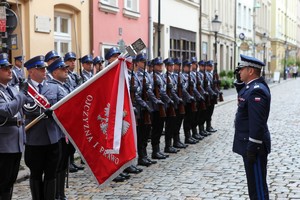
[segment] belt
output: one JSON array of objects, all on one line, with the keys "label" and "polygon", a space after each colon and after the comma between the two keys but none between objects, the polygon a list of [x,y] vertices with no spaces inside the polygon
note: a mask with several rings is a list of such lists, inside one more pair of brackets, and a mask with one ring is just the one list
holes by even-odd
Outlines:
[{"label": "belt", "polygon": [[19,127],[23,125],[24,124],[22,120],[17,120],[15,121],[8,121],[4,124],[0,127],[12,126],[16,126]]}]

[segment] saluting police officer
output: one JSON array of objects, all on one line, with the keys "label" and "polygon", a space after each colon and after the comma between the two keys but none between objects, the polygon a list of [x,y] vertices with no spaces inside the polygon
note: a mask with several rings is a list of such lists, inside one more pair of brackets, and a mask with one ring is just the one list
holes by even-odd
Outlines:
[{"label": "saluting police officer", "polygon": [[[59,160],[57,172],[56,177],[56,192],[55,199],[57,199],[62,200],[67,199],[64,192],[65,184],[66,172],[67,172],[69,157],[69,144],[68,140],[60,128],[61,135],[61,139],[59,141]],[[65,96],[67,96],[70,92],[71,94],[72,88],[65,82],[68,78],[68,67],[64,62],[62,58],[58,58],[47,67],[48,71],[52,75],[53,79],[47,82],[56,85],[59,87],[61,93]]]},{"label": "saluting police officer", "polygon": [[[57,51],[53,50],[49,51],[45,56],[45,59],[43,60],[47,63],[47,67],[48,66],[58,58],[60,57]],[[46,76],[47,80],[51,80],[53,78],[51,74],[50,72],[49,74],[48,70]]]},{"label": "saluting police officer", "polygon": [[[153,108],[152,102],[156,102],[158,100],[153,93],[153,87],[152,80],[149,74],[146,70],[146,61],[147,55],[143,53],[136,55],[137,74],[138,80],[139,78],[140,88],[137,94],[142,98],[140,100],[136,98],[136,107],[139,114],[138,126],[137,127],[138,149],[138,165],[146,166],[150,166],[152,164],[156,164],[157,161],[152,160],[148,157],[147,152],[148,138],[150,137],[151,125],[151,119]],[[147,122],[145,118],[150,116],[150,121]]]},{"label": "saluting police officer", "polygon": [[5,53],[1,53],[0,56],[0,134],[0,200],[10,200],[12,197],[13,189],[13,185],[16,180],[18,175],[21,157],[24,149],[25,136],[24,129],[23,115],[22,108],[25,102],[26,98],[27,89],[28,87],[27,83],[21,83],[20,88],[20,92],[18,92],[16,88],[13,87],[8,84],[12,79],[12,65],[8,61],[8,55]]},{"label": "saluting police officer", "polygon": [[[59,141],[61,138],[61,133],[58,126],[52,117],[52,113],[50,109],[46,110],[38,105],[33,98],[28,96],[27,99],[27,104],[24,105],[24,113],[26,117],[25,123],[28,124],[44,112],[47,115],[29,129],[26,132],[25,159],[25,163],[30,170],[30,187],[33,200],[48,199],[55,199],[55,180],[57,167],[59,160]],[[37,56],[28,60],[24,65],[27,69],[29,76],[28,83],[36,89],[38,93],[44,96],[52,106],[54,104],[64,97],[64,95],[56,84],[50,83],[46,81],[46,72],[44,60],[44,56]]]},{"label": "saluting police officer", "polygon": [[15,64],[12,69],[12,79],[9,83],[9,84],[18,88],[19,83],[24,81],[25,79],[25,74],[23,69],[22,66],[24,60],[24,56],[16,56],[15,58],[14,56]]},{"label": "saluting police officer", "polygon": [[266,179],[267,173],[267,157],[271,150],[271,141],[267,123],[270,110],[271,96],[269,88],[261,75],[261,69],[266,65],[258,59],[252,57],[241,55],[241,61],[236,71],[237,79],[237,83],[235,84],[238,94],[238,107],[235,120],[235,132],[233,146],[233,151],[243,157],[247,180],[249,196],[251,200],[262,199],[269,199],[269,193]]},{"label": "saluting police officer", "polygon": [[165,65],[167,71],[164,75],[164,79],[166,86],[167,94],[169,97],[174,103],[173,105],[168,104],[167,110],[167,114],[165,128],[165,147],[164,152],[167,153],[176,153],[180,150],[172,146],[172,140],[174,140],[176,131],[176,125],[175,125],[177,121],[176,118],[176,111],[178,108],[179,103],[183,103],[183,102],[182,98],[178,97],[176,90],[177,85],[175,84],[174,75],[173,77],[174,67],[174,62],[172,58],[168,58],[163,61]]}]

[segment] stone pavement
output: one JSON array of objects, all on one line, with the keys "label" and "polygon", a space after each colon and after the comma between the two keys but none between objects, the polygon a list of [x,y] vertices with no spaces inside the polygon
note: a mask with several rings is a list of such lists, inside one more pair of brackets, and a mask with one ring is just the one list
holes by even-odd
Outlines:
[{"label": "stone pavement", "polygon": [[[195,200],[230,199],[239,200],[248,199],[246,182],[242,159],[239,155],[232,153],[232,147],[233,135],[234,131],[233,124],[236,107],[236,94],[229,91],[224,91],[225,102],[218,104],[215,110],[213,118],[213,125],[218,131],[195,145],[191,145],[186,149],[174,155],[149,167],[145,167],[143,172],[136,175],[132,175],[130,179],[122,183],[112,183],[104,189],[99,189],[95,183],[94,179],[87,170],[77,172],[70,175],[69,187],[66,191],[69,199],[92,199],[96,200],[107,199],[153,199],[157,200],[178,199]],[[269,157],[268,174],[268,179],[270,194],[270,199],[286,200],[287,199],[300,199],[300,163],[299,159],[300,151],[300,136],[299,132],[300,126],[300,79],[294,80],[284,81],[279,84],[271,84],[272,100],[271,111],[269,121],[269,126],[272,137],[272,151]],[[25,180],[15,184],[13,199],[30,199],[29,181]],[[152,153],[150,147],[148,152]],[[161,149],[165,146],[162,144]]]}]

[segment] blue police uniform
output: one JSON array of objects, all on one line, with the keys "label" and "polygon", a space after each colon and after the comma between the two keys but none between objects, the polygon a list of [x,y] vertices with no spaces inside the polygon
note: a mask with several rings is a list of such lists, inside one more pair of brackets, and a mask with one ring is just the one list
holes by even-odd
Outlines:
[{"label": "blue police uniform", "polygon": [[[12,197],[13,185],[17,178],[18,173],[22,154],[24,147],[25,137],[23,117],[22,107],[25,102],[26,98],[23,92],[18,92],[15,88],[11,86],[7,83],[1,82],[0,85],[0,152],[0,199],[11,199]],[[1,70],[7,70],[8,67],[11,71],[12,65],[8,61],[8,55],[5,53],[0,53],[0,68],[2,74],[7,72]]]},{"label": "blue police uniform", "polygon": [[[67,81],[66,81],[68,85],[72,87],[74,89],[78,87],[80,84],[81,86],[82,78],[78,75],[79,74],[75,72],[68,69],[68,77]],[[76,54],[73,52],[69,52],[65,54],[64,58],[64,62],[71,60],[76,60]]]},{"label": "blue police uniform", "polygon": [[[88,71],[84,69],[83,68],[81,74],[83,81],[84,82],[85,82],[90,79],[93,75],[94,74],[90,71]],[[86,55],[81,58],[81,62],[82,64],[85,63],[93,63],[93,59],[91,55]]]},{"label": "blue police uniform", "polygon": [[[271,96],[270,91],[268,86],[262,76],[249,82],[240,84],[238,88],[238,107],[235,120],[235,132],[233,146],[233,151],[243,157],[247,178],[248,188],[250,199],[269,199],[267,183],[266,184],[267,164],[267,157],[271,149],[271,141],[267,123],[270,109]],[[241,62],[239,68],[248,67],[261,69],[265,64],[260,61],[251,57],[241,55]]]},{"label": "blue police uniform", "polygon": [[[27,139],[25,149],[25,164],[30,168],[30,186],[33,199],[41,199],[43,195],[51,199],[55,197],[55,179],[56,171],[59,159],[59,141],[61,137],[61,133],[59,127],[51,116],[45,117],[32,127],[26,131]],[[28,79],[28,83],[35,87],[37,91],[47,99],[52,106],[54,104],[64,97],[64,96],[58,86],[52,83],[46,81],[38,82],[32,79]],[[32,98],[28,96],[27,99],[27,103],[24,107],[24,112],[26,116],[25,124],[29,123],[45,111],[44,109],[38,106]],[[37,56],[32,58],[25,63],[25,67],[29,70],[33,68],[45,68],[44,61],[44,56]]]},{"label": "blue police uniform", "polygon": [[[25,74],[23,68],[20,68],[16,66],[13,66],[12,71],[12,79],[9,84],[18,88],[18,84],[23,81],[25,80]],[[21,62],[23,62],[24,58],[24,56],[19,56],[15,57],[15,61],[17,61],[17,60]]]}]

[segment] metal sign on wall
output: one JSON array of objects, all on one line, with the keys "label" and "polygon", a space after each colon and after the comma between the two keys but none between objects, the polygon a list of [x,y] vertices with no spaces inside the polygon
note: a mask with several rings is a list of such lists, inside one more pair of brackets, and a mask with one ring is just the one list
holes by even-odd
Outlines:
[{"label": "metal sign on wall", "polygon": [[49,33],[51,32],[51,28],[50,28],[51,26],[50,21],[51,23],[51,18],[46,16],[35,16],[35,31],[38,32]]}]

